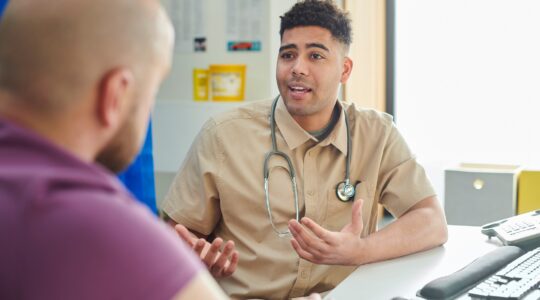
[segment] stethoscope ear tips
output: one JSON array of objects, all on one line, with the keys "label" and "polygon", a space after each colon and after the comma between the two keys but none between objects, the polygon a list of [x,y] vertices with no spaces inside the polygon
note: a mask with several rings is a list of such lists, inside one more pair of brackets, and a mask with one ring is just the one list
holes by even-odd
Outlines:
[{"label": "stethoscope ear tips", "polygon": [[355,187],[351,184],[347,182],[343,181],[336,186],[336,194],[339,200],[346,202],[353,200],[353,199],[355,195]]}]

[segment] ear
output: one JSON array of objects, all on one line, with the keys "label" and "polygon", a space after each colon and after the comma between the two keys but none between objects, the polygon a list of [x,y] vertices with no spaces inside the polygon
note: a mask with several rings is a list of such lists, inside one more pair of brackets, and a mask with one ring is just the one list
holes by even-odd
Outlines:
[{"label": "ear", "polygon": [[349,77],[352,71],[353,66],[353,62],[350,58],[346,56],[344,59],[343,66],[343,71],[341,75],[341,80],[339,81],[343,84],[345,84]]},{"label": "ear", "polygon": [[134,79],[132,72],[130,70],[123,68],[118,68],[110,71],[103,76],[99,90],[97,104],[97,113],[100,124],[105,127],[115,127],[122,122],[124,112],[129,105],[128,100],[131,92]]}]

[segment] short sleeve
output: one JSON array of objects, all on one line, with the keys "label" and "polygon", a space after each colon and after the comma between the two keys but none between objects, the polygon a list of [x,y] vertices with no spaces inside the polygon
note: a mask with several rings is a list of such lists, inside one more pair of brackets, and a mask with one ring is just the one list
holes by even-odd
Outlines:
[{"label": "short sleeve", "polygon": [[54,207],[54,211],[37,208],[32,212],[32,221],[28,228],[24,268],[29,268],[25,280],[25,292],[29,299],[170,299],[185,287],[203,268],[199,259],[174,233],[172,229],[161,222],[145,207],[133,200],[120,201],[108,195],[96,195],[64,192],[61,197],[48,201],[47,208]]},{"label": "short sleeve", "polygon": [[377,187],[377,192],[380,196],[379,201],[390,213],[396,217],[400,216],[417,203],[426,198],[435,195],[434,190],[427,176],[423,167],[419,164],[402,136],[393,123],[389,127],[389,132],[382,159],[379,179],[379,183]]},{"label": "short sleeve", "polygon": [[220,218],[221,214],[219,203],[219,195],[217,185],[219,170],[223,160],[223,150],[220,144],[216,126],[214,121],[211,118],[203,127],[194,141],[163,202],[162,207],[163,211],[176,222],[205,235],[209,235],[213,230]]}]

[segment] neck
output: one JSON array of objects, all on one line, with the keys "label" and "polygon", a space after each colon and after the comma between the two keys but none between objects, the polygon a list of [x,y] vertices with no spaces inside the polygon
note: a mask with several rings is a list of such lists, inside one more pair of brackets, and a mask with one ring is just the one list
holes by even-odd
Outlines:
[{"label": "neck", "polygon": [[320,111],[315,114],[305,115],[292,115],[293,119],[306,131],[311,132],[322,130],[324,128],[330,123],[334,109],[338,102],[335,102],[333,106],[330,106]]},{"label": "neck", "polygon": [[85,162],[94,162],[97,151],[96,148],[97,145],[96,140],[88,135],[89,131],[87,126],[87,130],[80,129],[85,120],[82,119],[45,116],[42,114],[22,108],[12,102],[5,101],[0,97],[0,116],[22,127],[32,131],[72,154]]}]

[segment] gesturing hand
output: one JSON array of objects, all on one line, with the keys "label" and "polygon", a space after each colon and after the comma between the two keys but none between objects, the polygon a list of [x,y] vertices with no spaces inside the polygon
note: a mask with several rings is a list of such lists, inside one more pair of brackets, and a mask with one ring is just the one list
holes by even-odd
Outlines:
[{"label": "gesturing hand", "polygon": [[292,234],[291,244],[300,257],[317,264],[341,265],[357,265],[354,259],[357,255],[362,242],[360,235],[363,229],[362,214],[362,199],[357,199],[352,206],[352,219],[350,223],[343,227],[342,231],[336,232],[327,230],[322,227],[309,218],[305,217],[301,219],[301,224],[295,220],[289,220],[289,229]]},{"label": "gesturing hand", "polygon": [[232,275],[236,269],[238,261],[238,253],[235,249],[234,241],[227,241],[225,244],[222,239],[218,237],[211,243],[202,238],[199,238],[192,233],[184,226],[180,224],[176,224],[175,229],[179,236],[196,252],[207,267],[211,274],[215,277],[224,277]]}]

